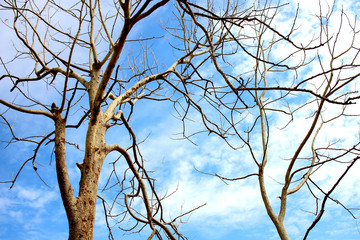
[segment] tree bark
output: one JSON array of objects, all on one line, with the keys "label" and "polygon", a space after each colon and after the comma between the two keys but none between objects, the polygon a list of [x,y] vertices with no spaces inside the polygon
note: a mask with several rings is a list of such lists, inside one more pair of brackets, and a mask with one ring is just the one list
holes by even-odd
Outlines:
[{"label": "tree bark", "polygon": [[59,112],[54,112],[55,124],[55,145],[56,167],[58,182],[64,207],[66,211],[69,228],[69,240],[92,240],[94,228],[97,196],[98,182],[102,165],[105,158],[108,152],[106,147],[105,140],[106,127],[104,122],[101,120],[104,118],[102,113],[100,113],[95,121],[90,121],[89,124],[86,139],[85,155],[81,170],[81,178],[79,186],[79,194],[75,199],[73,189],[71,186],[68,174],[67,165],[65,143],[65,128],[66,122]]}]

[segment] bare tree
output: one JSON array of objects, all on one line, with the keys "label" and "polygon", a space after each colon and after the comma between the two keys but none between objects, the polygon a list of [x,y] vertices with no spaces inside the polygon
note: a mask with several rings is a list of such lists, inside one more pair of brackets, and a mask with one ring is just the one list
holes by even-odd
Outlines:
[{"label": "bare tree", "polygon": [[[257,177],[260,191],[266,211],[282,239],[289,239],[284,222],[290,194],[295,194],[307,187],[317,206],[314,221],[304,238],[320,219],[328,199],[334,200],[330,195],[359,157],[359,139],[348,142],[331,140],[325,144],[319,140],[326,127],[344,119],[358,119],[358,113],[353,108],[359,97],[355,84],[359,76],[358,48],[355,41],[358,34],[356,24],[343,12],[341,22],[335,33],[330,26],[332,11],[319,12],[318,31],[309,42],[296,39],[300,26],[297,21],[298,11],[285,28],[277,27],[278,17],[287,4],[267,2],[209,1],[197,4],[183,0],[174,1],[176,24],[163,24],[164,29],[171,38],[170,45],[175,53],[167,67],[163,67],[146,43],[162,39],[155,35],[143,38],[132,34],[141,21],[149,18],[170,4],[168,0],[114,1],[112,6],[102,5],[100,0],[59,3],[55,1],[5,1],[1,5],[2,10],[13,12],[13,21],[5,23],[13,30],[18,41],[15,45],[17,53],[11,61],[1,61],[5,71],[0,80],[10,85],[11,95],[0,102],[7,109],[1,113],[2,120],[8,127],[12,135],[11,143],[34,143],[34,154],[24,162],[10,183],[12,188],[25,165],[31,163],[37,173],[37,155],[46,144],[54,144],[58,185],[69,223],[69,239],[92,239],[94,226],[96,201],[100,198],[105,208],[107,218],[117,218],[120,223],[129,218],[133,219],[133,226],[119,226],[126,231],[140,231],[147,227],[151,230],[150,238],[186,239],[176,225],[182,216],[196,209],[190,209],[177,217],[170,219],[165,218],[162,201],[172,195],[159,195],[140,150],[141,140],[137,139],[131,121],[136,104],[143,100],[172,101],[183,124],[182,136],[192,142],[192,135],[204,132],[217,135],[243,156],[239,161],[252,161],[256,170],[242,176],[230,177],[215,173],[206,173],[218,177],[225,182]],[[10,110],[45,118],[54,125],[46,134],[18,136],[7,116]],[[316,174],[332,164],[347,166],[329,192],[316,182]],[[83,159],[77,164],[81,173],[77,195],[69,179],[68,165],[70,157],[66,145],[84,151]],[[279,205],[268,193],[266,171],[272,162],[282,168],[282,179],[275,179],[282,185],[278,193]],[[112,163],[113,168],[103,189],[117,192],[110,200],[98,195],[99,178],[105,159],[110,153],[118,156]],[[292,138],[291,148],[278,155],[274,154],[277,134],[288,134],[302,127],[305,135]],[[105,138],[113,130],[130,137],[129,145],[107,144]],[[69,141],[65,131],[80,131],[87,123],[84,144]],[[187,126],[194,116],[192,109],[199,113],[203,128],[188,133]],[[339,46],[344,28],[351,33],[351,40],[345,48]],[[27,65],[30,60],[33,66],[29,73],[13,67],[25,61]],[[298,119],[303,119],[305,114],[309,125],[298,125]],[[51,98],[43,98],[43,91],[47,91]],[[109,224],[109,240],[114,237]],[[127,46],[141,52],[127,51]],[[127,164],[122,170],[120,162]],[[299,74],[308,71],[309,75]]]},{"label": "bare tree", "polygon": [[[281,239],[289,239],[284,221],[289,203],[289,195],[307,194],[314,199],[314,205],[306,207],[315,215],[315,219],[304,235],[305,240],[310,231],[320,219],[325,209],[325,202],[331,199],[342,206],[355,218],[354,214],[343,204],[330,196],[333,191],[359,158],[359,137],[344,140],[340,137],[324,141],[328,131],[341,121],[358,122],[359,112],[355,106],[360,96],[357,89],[360,73],[359,47],[357,41],[359,31],[355,20],[342,11],[340,15],[332,16],[336,5],[324,7],[319,0],[318,29],[307,42],[300,37],[301,25],[298,21],[299,8],[295,11],[293,20],[286,19],[285,28],[281,22],[281,13],[286,10],[287,4],[257,1],[253,4],[239,6],[238,2],[227,1],[222,9],[218,4],[209,2],[206,7],[187,2],[179,6],[191,16],[191,24],[196,26],[198,34],[189,39],[185,37],[184,52],[188,43],[197,44],[207,43],[210,49],[209,55],[198,65],[189,64],[184,72],[177,74],[190,77],[181,79],[183,85],[177,90],[184,95],[174,104],[183,123],[183,137],[191,141],[191,137],[204,131],[219,136],[232,148],[239,151],[242,156],[238,162],[253,160],[257,170],[238,177],[224,176],[218,173],[201,172],[219,177],[224,182],[240,180],[251,177],[257,177],[263,204]],[[341,169],[336,180],[328,192],[316,181],[318,172],[328,171],[334,165]],[[196,118],[190,109],[198,110],[204,129],[196,132],[188,132],[186,127]],[[268,194],[267,180],[278,182],[281,187],[278,191],[278,201]],[[269,164],[281,169],[282,175],[266,178],[273,173],[266,171]],[[278,136],[289,139],[292,143],[282,147],[277,144]],[[203,68],[209,69],[210,63],[216,71],[211,74]],[[211,44],[222,38],[222,45]]]},{"label": "bare tree", "polygon": [[[0,78],[5,87],[12,84],[8,98],[0,99],[0,103],[7,108],[1,115],[3,123],[7,125],[13,136],[9,143],[29,143],[34,145],[34,154],[24,162],[10,183],[12,188],[26,163],[32,164],[34,171],[38,171],[37,156],[44,145],[53,144],[55,153],[57,180],[69,225],[69,239],[92,239],[94,226],[99,177],[105,158],[111,153],[115,153],[120,157],[113,161],[113,170],[104,189],[117,188],[117,195],[110,203],[103,197],[99,196],[106,209],[107,217],[118,217],[120,222],[131,217],[135,225],[123,230],[130,231],[140,231],[146,227],[151,229],[150,239],[156,235],[160,239],[164,236],[170,239],[179,239],[184,238],[174,223],[183,215],[167,220],[163,213],[162,200],[168,196],[162,196],[157,193],[154,181],[145,167],[144,160],[140,152],[139,143],[132,128],[130,120],[136,103],[139,99],[165,100],[170,98],[173,90],[163,90],[166,86],[165,79],[181,65],[189,63],[193,58],[210,50],[198,46],[174,59],[168,67],[162,67],[147,46],[145,41],[158,40],[159,36],[154,35],[142,40],[142,36],[128,39],[137,24],[168,4],[169,0],[151,1],[114,1],[110,7],[107,1],[104,7],[100,0],[60,2],[51,0],[45,1],[19,1],[7,0],[1,3],[2,10],[13,13],[13,21],[7,19],[3,21],[16,34],[15,46],[17,53],[9,62],[2,61],[2,66],[5,72]],[[26,114],[44,117],[53,123],[52,129],[45,134],[18,136],[13,125],[7,117],[10,110]],[[68,161],[72,158],[65,146],[72,146],[84,152],[83,160],[76,164],[81,172],[77,195],[70,181]],[[121,146],[117,144],[107,144],[104,137],[110,129],[117,129],[124,136],[130,136],[130,146]],[[65,133],[70,130],[78,130],[80,136],[85,123],[87,122],[85,143],[71,142]],[[118,171],[120,161],[126,163],[127,167],[122,173]],[[140,52],[125,51],[126,46],[135,46]],[[29,72],[19,66],[24,63],[33,66]],[[109,238],[113,239],[109,224]],[[121,209],[113,207],[120,202]],[[52,98],[42,98],[46,94]],[[142,205],[136,204],[141,199]]]}]

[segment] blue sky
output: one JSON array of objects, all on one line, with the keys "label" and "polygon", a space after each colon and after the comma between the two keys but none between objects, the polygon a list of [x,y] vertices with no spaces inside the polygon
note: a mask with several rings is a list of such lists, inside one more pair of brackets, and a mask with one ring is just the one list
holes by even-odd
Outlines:
[{"label": "blue sky", "polygon": [[[152,174],[157,180],[157,186],[160,193],[176,191],[173,196],[164,201],[164,207],[169,218],[202,205],[206,205],[182,219],[185,223],[180,228],[189,239],[199,240],[238,239],[279,239],[262,203],[256,177],[251,177],[245,180],[225,183],[216,177],[198,173],[195,168],[205,172],[218,173],[231,178],[253,172],[257,169],[246,149],[233,150],[219,137],[205,133],[196,135],[192,139],[197,145],[185,141],[173,140],[181,130],[181,122],[172,116],[177,114],[170,102],[138,101],[135,106],[134,114],[131,124],[136,132],[138,139],[148,139],[140,146],[149,170],[158,170]],[[50,143],[40,151],[37,160],[40,175],[47,185],[42,182],[32,168],[31,163],[25,166],[13,188],[9,190],[9,184],[0,184],[0,240],[19,239],[17,240],[48,239],[59,240],[67,238],[67,221],[56,184],[55,161]],[[271,125],[271,142],[269,146],[270,159],[267,168],[267,184],[270,200],[277,210],[283,175],[282,171],[286,166],[284,158],[289,157],[309,124],[309,117],[316,106],[316,102],[297,111],[290,126],[280,132],[280,126],[285,126],[290,119],[274,113],[267,114]],[[326,210],[322,219],[311,233],[308,239],[360,239],[360,223],[336,203],[328,200]],[[286,226],[291,239],[302,239],[304,232],[314,219],[315,201],[306,188],[290,196],[286,220]],[[147,37],[156,34],[167,38],[148,42],[158,60],[158,64],[170,64],[175,58],[176,53],[168,48],[167,41],[171,37],[158,27],[159,21],[173,21],[169,13],[173,10],[170,3],[145,22],[136,26],[130,38],[140,36]],[[316,143],[320,146],[335,142],[341,146],[350,146],[358,140],[360,130],[359,117],[348,117],[325,125]],[[0,181],[11,179],[23,162],[33,154],[32,144],[7,144],[2,141],[0,152]],[[351,170],[332,196],[351,208],[359,207],[360,191],[359,162]],[[16,133],[23,137],[25,133],[32,134],[44,134],[52,129],[52,123],[39,116],[30,117],[14,112],[7,112],[6,116],[10,123],[16,125]],[[319,5],[307,0],[300,3],[299,27],[302,34],[297,35],[298,41],[308,41],[318,29],[313,21]],[[331,163],[323,170],[319,170],[314,177],[327,191],[345,168]],[[75,187],[80,175],[75,163],[81,160],[83,152],[68,146],[70,178]],[[0,41],[1,58],[7,62],[14,52],[10,49],[13,36],[3,25],[0,30],[3,37]],[[342,5],[352,20],[360,6],[356,1],[338,1],[331,27],[336,28],[340,9]],[[107,239],[107,230],[100,200],[97,204],[97,213],[94,240]],[[253,61],[243,63],[245,59],[240,56],[233,56],[234,71],[240,74],[253,67]],[[130,235],[119,230],[115,226],[113,230],[116,239],[147,239],[150,231]],[[66,133],[70,141],[78,142],[83,149],[86,123],[80,129],[80,133],[70,130]],[[106,139],[108,143],[117,142],[125,145],[129,143],[128,137],[121,137],[121,132],[114,131],[107,134]],[[49,92],[43,92],[36,83],[31,88],[39,99],[50,101],[58,98]],[[106,159],[100,179],[100,186],[106,185],[106,176],[111,170],[110,162],[115,158],[111,155]],[[319,71],[319,66],[310,64],[307,68],[297,73],[300,80]],[[286,19],[293,15],[296,2],[291,1],[280,14],[279,19]],[[199,116],[193,111],[191,115],[195,121],[187,126],[189,133],[197,131],[201,126]],[[0,97],[8,100],[10,83],[1,81]],[[260,132],[255,130],[252,139],[256,153],[260,154]],[[0,140],[9,140],[11,136],[7,126],[0,124]],[[282,83],[293,80],[290,74],[275,75],[270,79]],[[330,119],[341,111],[341,107],[329,106],[328,115],[323,116]],[[287,54],[280,44],[272,53],[276,58]],[[306,99],[288,98],[294,108],[301,105]],[[247,119],[244,126],[250,126],[256,115],[249,110]],[[345,34],[339,39],[340,47],[349,45],[349,38]],[[281,30],[289,27],[288,22],[279,20],[275,25]],[[126,54],[136,51],[133,46],[129,44],[125,50]],[[346,110],[352,113],[359,113],[357,105]],[[214,71],[205,67],[201,70],[205,74],[211,75]],[[317,82],[313,82],[306,87],[320,87]],[[23,64],[24,72],[33,66]],[[212,109],[207,109],[210,115],[216,118]],[[113,196],[105,191],[98,194]],[[321,56],[326,60],[326,53],[320,52]],[[355,80],[354,88],[359,85],[359,80]],[[0,113],[7,109],[0,105]],[[124,54],[119,62],[127,60]],[[354,216],[360,217],[359,208]],[[16,66],[10,66],[9,70],[16,70]],[[83,52],[76,57],[86,56]],[[0,75],[5,73],[1,66]],[[229,139],[239,145],[236,139]],[[3,14],[2,19],[8,18]],[[125,72],[126,77],[131,73]]]}]

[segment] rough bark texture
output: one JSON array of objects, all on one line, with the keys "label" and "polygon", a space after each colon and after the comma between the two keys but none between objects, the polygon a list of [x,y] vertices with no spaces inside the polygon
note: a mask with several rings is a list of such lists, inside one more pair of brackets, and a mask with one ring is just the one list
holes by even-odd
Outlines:
[{"label": "rough bark texture", "polygon": [[68,212],[69,228],[69,239],[84,239],[88,240],[93,239],[93,232],[95,220],[96,203],[97,197],[98,182],[102,164],[106,156],[104,137],[106,128],[98,122],[94,125],[89,124],[88,134],[87,135],[85,155],[81,171],[81,178],[79,188],[79,195],[74,199],[74,204],[68,203],[67,198],[64,202],[64,205]]},{"label": "rough bark texture", "polygon": [[[67,215],[69,227],[69,240],[81,239],[88,240],[93,239],[93,232],[95,220],[96,204],[97,196],[98,182],[102,165],[105,158],[108,153],[106,149],[105,138],[106,128],[103,115],[100,108],[100,104],[94,104],[90,93],[90,103],[93,107],[93,111],[97,111],[97,114],[93,114],[89,123],[86,138],[86,145],[83,163],[81,169],[81,177],[79,185],[79,192],[77,197],[75,197],[70,182],[67,170],[66,160],[65,137],[65,128],[66,122],[59,111],[54,111],[56,135],[55,136],[55,144],[56,166],[59,186],[63,202]],[[92,82],[94,88],[97,88],[98,71],[94,71]],[[90,91],[94,93],[97,91]]]}]

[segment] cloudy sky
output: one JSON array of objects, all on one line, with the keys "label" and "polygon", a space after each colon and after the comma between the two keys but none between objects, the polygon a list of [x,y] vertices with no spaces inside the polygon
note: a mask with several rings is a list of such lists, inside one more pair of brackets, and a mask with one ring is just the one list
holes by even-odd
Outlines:
[{"label": "cloudy sky", "polygon": [[[199,173],[196,169],[213,174],[217,173],[230,178],[240,177],[257,170],[246,149],[233,150],[219,137],[205,133],[196,135],[192,139],[196,145],[184,140],[175,140],[182,128],[181,122],[173,116],[177,115],[171,103],[165,102],[139,102],[135,107],[134,115],[131,123],[139,139],[148,139],[140,146],[149,170],[157,170],[152,174],[157,180],[157,186],[161,194],[176,191],[173,195],[163,202],[169,218],[198,207],[203,206],[191,214],[183,218],[184,223],[180,228],[189,239],[201,240],[222,239],[279,239],[272,223],[267,215],[262,202],[256,177],[251,177],[241,181],[225,182],[213,176]],[[26,165],[13,188],[9,190],[9,184],[0,184],[0,240],[16,239],[20,240],[67,239],[67,222],[55,178],[54,157],[51,153],[52,147],[50,143],[38,154],[39,174],[46,183],[42,182],[32,168],[31,163]],[[268,117],[270,126],[271,138],[269,145],[269,163],[267,167],[266,178],[269,197],[274,207],[278,207],[285,167],[287,163],[283,159],[289,158],[310,124],[310,117],[318,105],[314,102],[296,111],[293,116],[294,120],[286,129],[282,128],[289,122],[289,118],[282,115],[269,113]],[[307,239],[360,239],[360,222],[352,217],[344,208],[329,200],[324,216]],[[291,239],[302,239],[305,232],[315,217],[316,204],[306,187],[289,197],[288,211],[285,220],[288,233]],[[317,146],[322,146],[332,143],[341,144],[335,146],[351,146],[359,140],[360,122],[358,117],[350,116],[324,125],[316,141]],[[29,144],[9,144],[1,141],[0,158],[0,181],[10,180],[24,161],[32,155],[33,147]],[[308,42],[320,28],[315,22],[320,9],[317,1],[306,0],[299,3],[298,32],[295,39],[300,42]],[[334,193],[333,197],[350,208],[359,207],[360,193],[360,163],[356,163]],[[16,127],[16,134],[22,136],[49,132],[52,126],[51,122],[37,116],[29,117],[13,112],[7,112],[6,116]],[[332,32],[338,27],[342,7],[351,23],[360,8],[358,1],[336,1],[329,27]],[[345,169],[346,165],[331,164],[314,174],[314,179],[327,191]],[[1,58],[5,61],[9,61],[13,53],[11,39],[15,36],[2,26],[0,44]],[[293,16],[297,2],[290,1],[280,12],[274,25],[280,30],[289,28],[289,17]],[[108,234],[100,200],[97,205],[97,214],[94,240],[106,239]],[[79,178],[80,174],[75,164],[82,158],[82,152],[69,147],[69,172],[73,185]],[[149,231],[130,235],[119,230],[114,226],[115,239],[146,239]],[[349,28],[345,27],[338,41],[338,52],[348,47],[351,39]],[[297,79],[305,78],[319,72],[319,65],[310,64],[298,73]],[[148,21],[134,29],[134,36],[150,34],[149,26],[157,23]],[[112,155],[105,162],[99,185],[104,186],[111,168]],[[234,58],[235,70],[240,74],[253,67],[254,63],[238,64],[242,57]],[[328,105],[324,119],[330,119],[343,110],[342,106]],[[71,141],[79,143],[80,147],[84,146],[84,135],[70,130],[67,135]],[[108,143],[115,142],[127,144],[129,139],[120,137],[118,132],[112,132],[107,137]],[[10,83],[1,81],[0,98],[9,98]],[[5,124],[0,124],[0,140],[5,141],[11,138],[9,130]],[[254,151],[260,153],[261,148],[260,132],[254,131],[253,140]],[[151,20],[166,16],[172,9],[169,5],[160,10]],[[288,97],[293,109],[303,104],[308,98],[301,99]],[[273,55],[279,57],[286,56],[287,52],[278,45],[273,51]],[[347,108],[345,113],[360,114],[357,104]],[[161,51],[163,42],[153,41],[151,46],[154,51]],[[189,133],[197,131],[200,121],[196,121],[187,128]],[[280,83],[293,80],[288,76],[279,74],[276,80]],[[41,97],[47,99],[52,98],[36,86],[32,86],[33,91],[41,91]],[[168,63],[169,53],[159,52],[162,62]],[[306,87],[321,89],[320,83],[315,81]],[[255,120],[250,111],[245,124],[250,124]],[[317,52],[326,63],[327,53]],[[326,1],[321,0],[323,12],[327,11]],[[358,78],[350,87],[355,90],[359,83]],[[355,217],[360,217],[359,209],[354,209]],[[4,15],[0,18],[6,23],[8,15]],[[7,109],[0,105],[0,112],[4,113]],[[1,66],[0,75],[4,75],[5,71]],[[23,64],[22,68],[27,69],[32,67]],[[86,124],[79,129],[84,133]],[[344,56],[344,61],[354,56]],[[355,46],[360,47],[358,38]],[[360,64],[358,57],[354,64]],[[193,118],[199,120],[195,112]],[[14,66],[11,70],[17,70]],[[100,193],[106,195],[106,191]]]}]

